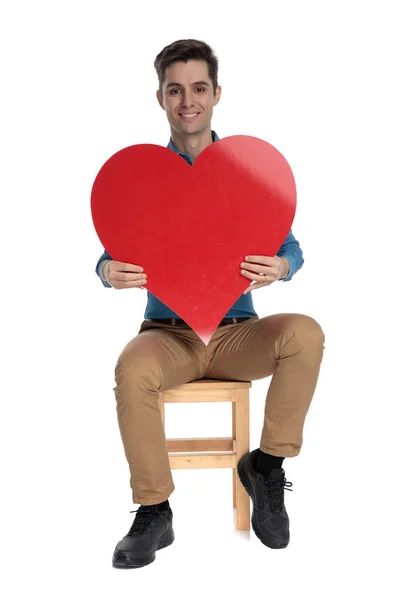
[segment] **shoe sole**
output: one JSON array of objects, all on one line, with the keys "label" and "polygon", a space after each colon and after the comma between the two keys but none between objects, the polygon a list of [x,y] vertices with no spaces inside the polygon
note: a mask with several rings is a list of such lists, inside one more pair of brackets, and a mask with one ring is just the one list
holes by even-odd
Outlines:
[{"label": "shoe sole", "polygon": [[253,497],[251,484],[247,476],[244,466],[245,461],[248,455],[244,455],[239,461],[237,467],[237,472],[240,480],[243,486],[250,497],[253,505],[253,508],[251,522],[253,530],[256,535],[261,542],[268,547],[272,549],[283,549],[287,547],[290,540],[285,544],[278,544],[276,545],[270,542],[267,542],[259,530],[254,518],[254,507],[255,503]]},{"label": "shoe sole", "polygon": [[122,568],[139,568],[150,564],[155,561],[157,551],[169,546],[174,542],[175,538],[174,531],[166,536],[163,536],[158,542],[157,546],[153,552],[149,555],[147,557],[132,559],[128,561],[127,557],[124,561],[119,562],[120,558],[113,556],[112,565],[113,567]]}]

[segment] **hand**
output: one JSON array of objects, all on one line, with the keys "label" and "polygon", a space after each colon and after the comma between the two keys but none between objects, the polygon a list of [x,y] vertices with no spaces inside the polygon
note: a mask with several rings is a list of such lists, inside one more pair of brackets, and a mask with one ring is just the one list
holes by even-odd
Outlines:
[{"label": "hand", "polygon": [[143,268],[132,264],[111,260],[105,266],[105,277],[113,288],[118,289],[133,288],[138,287],[143,290],[143,285],[147,285],[147,275],[143,273]]},{"label": "hand", "polygon": [[[253,284],[244,291],[244,295],[255,289],[271,285],[274,282],[282,278],[285,270],[285,259],[281,258],[276,255],[274,257],[256,256],[247,256],[245,259],[246,262],[241,263],[241,274],[259,283]],[[266,279],[264,278],[264,274],[266,275]]]}]

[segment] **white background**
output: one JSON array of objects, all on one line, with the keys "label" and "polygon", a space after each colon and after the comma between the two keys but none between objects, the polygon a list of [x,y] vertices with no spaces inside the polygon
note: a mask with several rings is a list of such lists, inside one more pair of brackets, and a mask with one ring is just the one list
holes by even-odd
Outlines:
[{"label": "white background", "polygon": [[[2,301],[1,506],[2,598],[162,598],[247,597],[328,599],[332,598],[399,597],[394,557],[398,554],[398,425],[399,295],[397,291],[398,247],[399,160],[398,25],[394,2],[200,2],[3,2],[1,12],[1,267]],[[302,454],[283,463],[294,491],[285,495],[291,522],[291,543],[285,551],[273,551],[262,545],[253,533],[235,533],[230,470],[174,471],[175,491],[171,497],[176,537],[174,545],[158,553],[155,563],[143,569],[123,571],[110,567],[113,548],[128,530],[134,517],[128,470],[117,423],[113,387],[114,365],[123,346],[138,333],[146,305],[146,291],[104,289],[93,270],[102,250],[91,220],[89,191],[103,161],[120,149],[134,143],[168,144],[170,132],[165,115],[156,101],[157,77],[152,63],[160,50],[174,40],[191,37],[204,40],[214,48],[220,61],[221,103],[215,108],[212,126],[220,137],[237,134],[255,135],[275,145],[292,165],[298,188],[298,207],[292,230],[304,252],[305,264],[290,283],[278,283],[252,293],[259,317],[279,312],[301,312],[317,318],[326,334],[326,348],[318,386],[306,422]],[[229,406],[208,405],[167,412],[167,436],[230,435]],[[258,446],[269,379],[254,382],[251,397],[251,449]]]}]

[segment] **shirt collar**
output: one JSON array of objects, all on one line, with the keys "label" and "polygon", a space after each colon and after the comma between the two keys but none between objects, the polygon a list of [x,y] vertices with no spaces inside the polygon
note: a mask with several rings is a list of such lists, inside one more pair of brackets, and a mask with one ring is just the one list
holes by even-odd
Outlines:
[{"label": "shirt collar", "polygon": [[[167,148],[172,150],[186,159],[188,158],[190,159],[189,155],[185,153],[181,153],[175,145],[172,140],[172,137],[170,137],[170,140],[167,146]],[[215,131],[211,130],[212,138],[213,143],[219,140],[219,138]]]}]

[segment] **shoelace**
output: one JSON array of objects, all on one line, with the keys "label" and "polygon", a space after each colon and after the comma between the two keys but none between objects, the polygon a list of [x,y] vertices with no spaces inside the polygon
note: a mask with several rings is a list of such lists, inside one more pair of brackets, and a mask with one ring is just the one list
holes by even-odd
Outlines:
[{"label": "shoelace", "polygon": [[288,482],[284,476],[284,472],[282,469],[282,479],[277,481],[264,478],[261,474],[260,476],[260,480],[264,486],[264,493],[268,500],[269,507],[268,509],[270,512],[281,511],[283,503],[284,495],[284,490],[291,491],[290,487],[292,487],[292,482]]},{"label": "shoelace", "polygon": [[154,507],[150,508],[148,506],[142,505],[136,510],[129,512],[132,513],[137,513],[134,521],[127,535],[130,536],[137,534],[146,533],[151,523],[157,519],[157,515],[161,512]]}]

